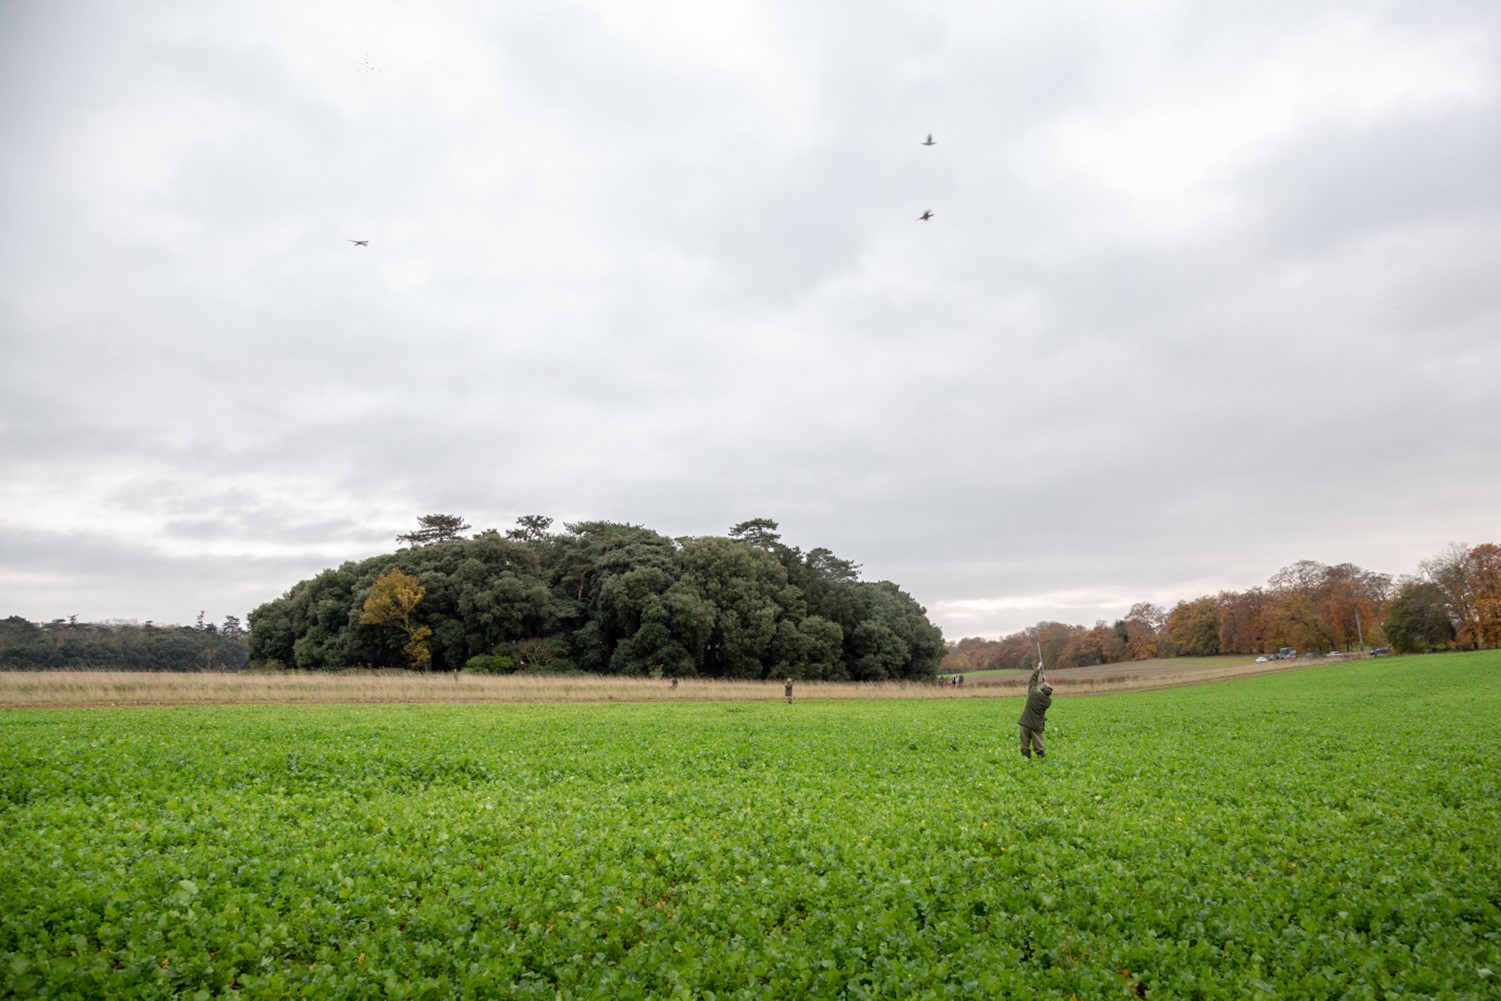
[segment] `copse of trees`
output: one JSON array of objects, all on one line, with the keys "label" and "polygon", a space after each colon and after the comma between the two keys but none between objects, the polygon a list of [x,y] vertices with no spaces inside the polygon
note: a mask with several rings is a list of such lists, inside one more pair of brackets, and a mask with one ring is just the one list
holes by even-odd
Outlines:
[{"label": "copse of trees", "polygon": [[465,538],[462,518],[428,514],[417,531],[399,537],[406,548],[318,574],[250,613],[250,658],[255,664],[312,670],[365,666],[500,672],[575,670],[612,675],[851,680],[926,679],[935,676],[945,648],[941,632],[913,599],[892,582],[862,582],[858,566],[821,547],[805,552],[782,543],[775,520],[760,518],[734,525],[727,536],[670,538],[640,526],[602,521],[579,522],[554,533],[550,518],[531,514],[504,533],[489,529]]},{"label": "copse of trees", "polygon": [[0,620],[0,670],[46,670],[65,669],[170,671],[239,670],[248,665],[249,635],[236,616],[228,616],[222,625],[206,622],[201,613],[195,626],[158,626],[151,622],[118,621],[97,623],[78,622],[76,617],[37,624],[17,615]]},{"label": "copse of trees", "polygon": [[968,637],[950,644],[940,669],[949,672],[1001,669],[1028,670],[1035,665],[1039,647],[1049,667],[1087,666],[1164,657],[1271,653],[1285,647],[1315,653],[1387,646],[1401,653],[1501,646],[1501,546],[1487,543],[1473,548],[1458,544],[1420,565],[1418,574],[1397,580],[1347,563],[1331,566],[1304,559],[1280,570],[1264,586],[1181,601],[1169,610],[1146,602],[1134,605],[1123,619],[1088,627],[1046,621],[995,641]]}]

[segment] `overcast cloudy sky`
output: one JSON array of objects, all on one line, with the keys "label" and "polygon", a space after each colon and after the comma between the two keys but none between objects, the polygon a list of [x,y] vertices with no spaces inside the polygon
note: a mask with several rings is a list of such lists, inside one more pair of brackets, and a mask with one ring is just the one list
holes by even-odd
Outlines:
[{"label": "overcast cloudy sky", "polygon": [[430,511],[505,530],[521,515],[637,523],[671,536],[717,534],[750,517],[776,518],[789,545],[827,548],[911,592],[949,637],[1004,634],[1044,619],[1091,625],[1131,606],[1254,586],[1300,558],[1405,574],[1452,542],[1501,541],[1501,7],[1489,0],[995,3],[607,0],[398,3],[11,0],[0,17],[0,615],[187,621],[244,614],[321,569],[386,551]]}]

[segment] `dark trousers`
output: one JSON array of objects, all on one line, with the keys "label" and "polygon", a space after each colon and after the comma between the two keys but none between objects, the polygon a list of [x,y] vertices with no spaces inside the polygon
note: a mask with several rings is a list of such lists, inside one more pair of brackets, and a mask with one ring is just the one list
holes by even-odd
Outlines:
[{"label": "dark trousers", "polygon": [[1045,751],[1042,730],[1033,730],[1024,726],[1020,726],[1020,748],[1023,755],[1030,756],[1034,748],[1039,756],[1045,756]]}]

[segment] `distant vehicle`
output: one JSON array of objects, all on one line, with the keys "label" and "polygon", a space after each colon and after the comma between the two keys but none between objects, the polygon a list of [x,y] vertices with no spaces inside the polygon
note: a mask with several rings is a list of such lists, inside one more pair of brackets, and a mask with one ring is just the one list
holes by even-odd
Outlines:
[{"label": "distant vehicle", "polygon": [[1256,663],[1264,663],[1268,662],[1269,657],[1265,656],[1258,656],[1255,660]]},{"label": "distant vehicle", "polygon": [[1297,657],[1297,652],[1294,648],[1288,647],[1284,647],[1279,649],[1276,653],[1272,654],[1269,659],[1276,660],[1293,659]]},{"label": "distant vehicle", "polygon": [[1375,648],[1372,652],[1373,657],[1391,653],[1391,648],[1386,646]]}]

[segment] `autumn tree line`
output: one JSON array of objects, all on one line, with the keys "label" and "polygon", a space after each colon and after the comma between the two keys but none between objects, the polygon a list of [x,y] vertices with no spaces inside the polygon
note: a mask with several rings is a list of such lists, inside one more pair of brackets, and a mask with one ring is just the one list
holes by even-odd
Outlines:
[{"label": "autumn tree line", "polygon": [[743,679],[782,678],[837,680],[930,679],[946,651],[942,635],[914,600],[894,583],[860,581],[858,566],[821,547],[805,552],[782,543],[775,520],[756,519],[734,526],[727,536],[670,538],[645,527],[602,521],[579,522],[554,532],[551,518],[526,515],[510,530],[472,533],[461,517],[440,514],[420,517],[418,530],[397,537],[397,551],[324,571],[250,613],[249,657],[255,666],[323,671],[364,666],[493,673],[578,671],[617,675]]},{"label": "autumn tree line", "polygon": [[969,638],[950,643],[940,670],[951,673],[995,669],[1032,669],[1040,652],[1048,667],[1074,667],[1150,659],[1223,654],[1270,654],[1285,648],[1313,654],[1385,647],[1401,653],[1501,646],[1501,545],[1454,546],[1419,565],[1419,573],[1396,580],[1347,563],[1330,566],[1306,559],[1277,571],[1265,586],[1180,601],[1169,610],[1147,602],[1135,604],[1123,619],[1087,627],[1047,621],[997,640]]},{"label": "autumn tree line", "polygon": [[76,616],[37,624],[17,615],[0,620],[0,670],[94,669],[166,671],[238,670],[248,666],[249,634],[236,616],[228,616],[222,625],[206,621],[202,612],[194,626],[165,626],[131,621],[79,622]]}]

